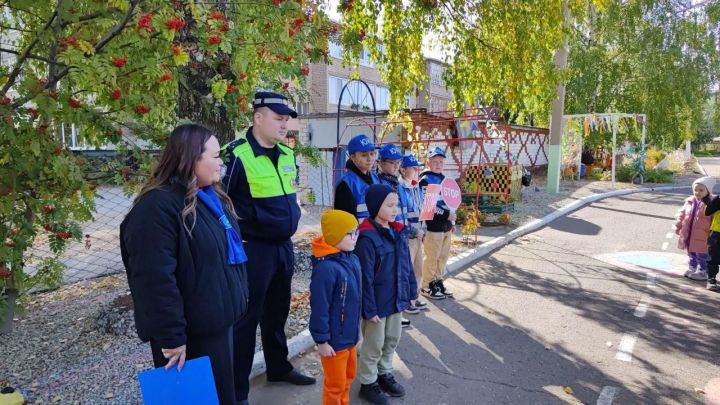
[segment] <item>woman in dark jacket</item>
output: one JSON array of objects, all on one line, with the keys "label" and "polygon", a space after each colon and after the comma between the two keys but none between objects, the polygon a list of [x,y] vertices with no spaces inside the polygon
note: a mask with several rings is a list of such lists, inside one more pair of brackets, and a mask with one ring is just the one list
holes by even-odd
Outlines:
[{"label": "woman in dark jacket", "polygon": [[140,339],[150,342],[155,366],[169,368],[176,365],[180,371],[186,359],[209,356],[220,404],[235,404],[233,369],[233,326],[245,313],[248,295],[245,268],[246,258],[231,201],[216,185],[222,177],[223,168],[218,141],[207,128],[189,124],[179,126],[173,131],[148,183],[140,192],[133,207],[120,227],[121,253],[134,303],[136,326]]}]

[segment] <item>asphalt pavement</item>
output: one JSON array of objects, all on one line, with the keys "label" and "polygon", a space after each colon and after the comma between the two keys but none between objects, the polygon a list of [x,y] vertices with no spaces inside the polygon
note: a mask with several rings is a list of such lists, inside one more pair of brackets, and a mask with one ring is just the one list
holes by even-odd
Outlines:
[{"label": "asphalt pavement", "polygon": [[[641,193],[602,200],[555,221],[541,230],[521,238],[486,257],[445,283],[455,294],[455,299],[430,302],[430,311],[408,317],[414,324],[405,330],[395,359],[396,377],[407,388],[406,398],[390,400],[392,404],[555,404],[562,403],[615,404],[687,404],[720,403],[719,336],[720,322],[717,318],[720,294],[707,291],[703,283],[685,279],[686,255],[676,247],[677,239],[671,228],[676,213],[690,192]],[[316,386],[302,387],[266,383],[264,376],[254,380],[250,398],[251,404],[320,404],[321,380]],[[320,368],[317,354],[309,353],[293,362],[309,373]],[[708,173],[720,175],[720,163],[703,161]],[[363,403],[357,396],[357,381],[351,393],[351,403]]]}]

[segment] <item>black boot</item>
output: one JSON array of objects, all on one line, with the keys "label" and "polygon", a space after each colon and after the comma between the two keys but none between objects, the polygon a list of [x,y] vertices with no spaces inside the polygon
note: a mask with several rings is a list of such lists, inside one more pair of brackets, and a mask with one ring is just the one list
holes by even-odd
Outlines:
[{"label": "black boot", "polygon": [[373,404],[380,405],[386,405],[389,403],[389,399],[387,395],[383,393],[382,389],[377,382],[370,384],[362,384],[359,392],[359,396],[369,402]]},{"label": "black boot", "polygon": [[391,373],[382,375],[378,375],[378,379],[377,381],[381,388],[388,394],[393,397],[403,397],[405,394],[405,389],[396,381]]},{"label": "black boot", "polygon": [[277,378],[268,378],[267,380],[270,382],[287,382],[294,385],[310,385],[315,384],[316,380],[315,378],[304,375],[294,369],[287,374],[281,377]]}]

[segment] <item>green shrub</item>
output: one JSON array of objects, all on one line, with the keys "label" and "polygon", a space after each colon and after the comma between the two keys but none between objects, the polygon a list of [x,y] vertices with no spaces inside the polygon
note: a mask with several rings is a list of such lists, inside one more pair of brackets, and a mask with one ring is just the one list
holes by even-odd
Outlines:
[{"label": "green shrub", "polygon": [[[673,178],[673,172],[669,170],[659,169],[655,169],[651,170],[647,170],[643,176],[644,182],[647,183],[671,183]],[[616,181],[628,183],[632,181],[632,167],[628,165],[625,165],[616,167]]]},{"label": "green shrub", "polygon": [[647,183],[671,183],[673,179],[673,172],[668,170],[657,169],[655,170],[647,171],[645,174],[644,181]]},{"label": "green shrub", "polygon": [[632,178],[632,167],[628,165],[623,165],[616,167],[616,181],[623,182],[631,182]]}]

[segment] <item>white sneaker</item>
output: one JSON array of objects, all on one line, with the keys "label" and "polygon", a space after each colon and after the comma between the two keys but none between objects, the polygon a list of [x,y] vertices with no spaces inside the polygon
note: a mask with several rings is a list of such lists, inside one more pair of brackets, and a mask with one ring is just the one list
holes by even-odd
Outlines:
[{"label": "white sneaker", "polygon": [[704,281],[708,279],[708,275],[706,271],[702,270],[697,270],[689,275],[688,277],[692,280],[700,281]]},{"label": "white sneaker", "polygon": [[691,274],[692,274],[696,271],[695,270],[694,268],[690,268],[685,272],[683,276],[687,278],[689,278]]}]

